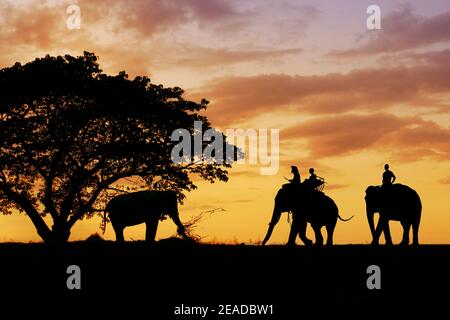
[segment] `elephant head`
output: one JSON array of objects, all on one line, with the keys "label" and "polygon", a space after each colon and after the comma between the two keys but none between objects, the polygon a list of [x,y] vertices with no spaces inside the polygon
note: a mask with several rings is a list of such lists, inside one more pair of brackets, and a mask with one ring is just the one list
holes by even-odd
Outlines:
[{"label": "elephant head", "polygon": [[369,186],[366,190],[365,200],[366,204],[366,212],[368,221],[372,236],[373,237],[375,232],[374,219],[374,215],[375,213],[380,212],[380,208],[382,205],[382,199],[381,188],[377,186]]}]

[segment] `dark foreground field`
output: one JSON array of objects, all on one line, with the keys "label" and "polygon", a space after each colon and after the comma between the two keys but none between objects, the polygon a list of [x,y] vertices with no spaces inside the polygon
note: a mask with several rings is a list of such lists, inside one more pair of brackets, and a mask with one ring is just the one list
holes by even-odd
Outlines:
[{"label": "dark foreground field", "polygon": [[[355,246],[336,246],[332,248],[289,248],[281,246],[196,245],[174,240],[166,240],[149,247],[140,241],[118,246],[113,242],[72,243],[61,253],[50,252],[43,244],[0,244],[0,270],[1,304],[3,309],[10,307],[15,313],[30,312],[62,319],[67,315],[80,314],[88,318],[125,314],[131,319],[138,317],[145,319],[202,319],[201,316],[174,315],[177,306],[207,306],[217,312],[220,304],[273,305],[273,315],[264,317],[252,315],[221,315],[209,313],[204,319],[299,319],[308,314],[336,313],[363,318],[367,315],[407,311],[411,313],[418,309],[434,311],[448,309],[450,305],[450,246],[426,245],[415,248]],[[69,265],[78,265],[81,270],[81,290],[68,290],[66,286],[66,270]],[[381,270],[381,290],[369,290],[365,283],[369,276],[366,271],[369,265],[378,265]]]}]

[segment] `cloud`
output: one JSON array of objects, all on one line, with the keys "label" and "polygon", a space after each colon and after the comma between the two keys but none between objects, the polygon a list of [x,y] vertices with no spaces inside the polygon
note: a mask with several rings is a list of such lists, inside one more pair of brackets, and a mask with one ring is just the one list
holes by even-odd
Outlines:
[{"label": "cloud", "polygon": [[376,150],[392,154],[397,159],[403,161],[415,161],[425,159],[432,159],[440,161],[450,160],[450,129],[442,127],[431,121],[426,121],[418,117],[400,117],[384,113],[379,113],[370,115],[344,115],[329,117],[322,117],[318,119],[307,121],[283,131],[281,135],[286,141],[300,139],[306,139],[311,158],[318,159],[336,156],[342,156],[368,150]]},{"label": "cloud", "polygon": [[[80,0],[76,3],[80,7],[82,27],[87,34],[102,36],[106,39],[97,40],[122,40],[117,36],[124,32],[135,31],[135,36],[140,35],[144,39],[160,33],[175,29],[190,23],[205,24],[203,23],[217,24],[242,14],[235,10],[230,1],[216,0],[169,0],[163,1],[155,0],[101,1]],[[67,15],[65,11],[72,1],[52,2],[42,0],[38,1],[27,1],[15,3],[11,1],[1,2],[0,7],[0,24],[2,28],[1,40],[11,45],[20,44],[35,45],[41,48],[48,48],[51,44],[60,43],[61,32],[65,31]]]},{"label": "cloud", "polygon": [[[320,11],[316,7],[299,5],[289,2],[273,4],[269,1],[248,1],[244,6],[241,1],[218,0],[167,0],[163,1],[155,0],[131,0],[126,2],[116,1],[93,2],[88,0],[80,0],[80,6],[84,13],[90,16],[96,13],[96,20],[103,20],[115,33],[135,31],[135,35],[147,39],[159,34],[167,32],[175,32],[185,35],[186,28],[196,29],[202,33],[222,38],[231,35],[241,42],[251,42],[263,34],[265,40],[282,39],[297,37],[304,32],[308,25],[320,15]],[[190,37],[189,42],[195,41],[199,37],[197,33],[194,37]],[[177,35],[172,33],[173,39],[177,39]]]},{"label": "cloud", "polygon": [[[78,4],[81,10],[81,30],[67,30],[66,25],[67,15],[65,11],[70,2],[66,1],[57,2],[31,1],[15,4],[11,1],[0,4],[0,43],[4,44],[0,50],[0,61],[2,65],[11,64],[18,60],[32,60],[38,54],[78,54],[84,50],[92,51],[100,55],[103,61],[114,65],[123,64],[118,70],[125,69],[134,75],[139,70],[148,73],[151,66],[151,71],[179,68],[188,68],[195,69],[265,61],[277,62],[286,56],[302,53],[302,49],[284,38],[294,36],[304,31],[309,23],[318,16],[319,11],[313,7],[287,4],[282,6],[269,3],[256,1],[244,6],[239,1],[211,0],[186,0],[182,1],[134,0],[125,2],[117,1],[97,1],[79,0]],[[302,29],[286,25],[291,23],[302,23]],[[286,42],[282,45],[274,46],[274,39]],[[285,19],[285,12],[292,15],[292,19]],[[294,13],[298,14],[294,20]]]},{"label": "cloud", "polygon": [[332,74],[313,76],[294,76],[283,74],[273,74],[242,77],[225,77],[209,81],[203,88],[198,89],[195,95],[207,98],[211,103],[208,113],[212,120],[219,125],[228,125],[247,120],[265,113],[290,112],[318,115],[337,114],[353,111],[378,111],[401,105],[409,108],[413,106],[431,109],[438,109],[442,107],[442,100],[438,95],[450,95],[450,51],[440,52],[440,63],[409,67],[402,67],[354,70],[346,74]]},{"label": "cloud", "polygon": [[278,44],[286,42],[291,43],[299,43],[306,33],[310,25],[320,17],[321,12],[317,7],[308,5],[303,5],[290,1],[257,1],[258,5],[252,10],[247,10],[246,19],[251,21],[247,27],[247,31],[252,33],[268,40],[273,44]]},{"label": "cloud", "polygon": [[405,120],[401,120],[394,116],[385,114],[367,116],[357,115],[346,115],[335,117],[326,117],[306,122],[282,131],[281,135],[283,139],[308,139],[307,145],[311,152],[312,157],[318,159],[325,157],[347,154],[353,152],[371,148],[382,136],[410,123],[412,121]]},{"label": "cloud", "polygon": [[404,61],[413,65],[438,65],[436,66],[445,65],[450,65],[450,49],[445,49],[437,51],[430,51],[418,53],[414,52],[407,52],[396,55],[388,57],[393,60],[397,60]]},{"label": "cloud", "polygon": [[55,31],[63,27],[65,22],[64,17],[64,11],[59,11],[41,1],[36,1],[33,6],[26,6],[16,7],[7,2],[0,4],[0,26],[2,31],[0,34],[0,43],[5,46],[13,47],[17,45],[32,45],[41,48],[50,48],[57,40]]},{"label": "cloud", "polygon": [[233,50],[226,48],[185,48],[182,50],[177,52],[177,56],[180,57],[176,59],[174,66],[178,67],[202,68],[215,67],[239,63],[261,61],[271,59],[278,59],[288,55],[300,54],[303,50],[299,48],[283,49],[279,50],[275,49],[267,50]]},{"label": "cloud", "polygon": [[450,176],[447,176],[449,177],[439,180],[439,183],[442,184],[450,185]]},{"label": "cloud", "polygon": [[[411,159],[415,157],[448,158],[448,150],[445,142],[448,130],[415,117],[401,118],[386,114],[394,107],[419,108],[427,112],[448,110],[450,91],[450,50],[417,53],[404,50],[450,39],[448,27],[450,12],[428,17],[416,16],[409,7],[404,7],[383,19],[383,33],[371,33],[376,38],[354,50],[380,53],[395,52],[399,60],[408,61],[407,66],[368,68],[339,73],[311,76],[280,74],[263,74],[251,76],[230,76],[208,81],[194,93],[198,97],[204,97],[212,101],[207,113],[215,125],[222,126],[249,120],[265,114],[322,116],[322,123],[331,128],[340,125],[337,129],[348,131],[348,135],[324,133],[320,139],[314,133],[320,131],[312,120],[298,125],[301,130],[311,130],[306,142],[312,153],[321,156],[355,152],[382,142],[385,146],[401,145],[401,152],[395,156]],[[84,49],[93,50],[100,55],[102,65],[118,70],[125,68],[130,74],[148,74],[150,67],[171,68],[187,67],[195,69],[279,59],[301,53],[302,49],[290,43],[289,47],[277,44],[273,48],[254,44],[287,35],[283,41],[292,36],[296,37],[321,15],[316,7],[301,6],[289,1],[276,5],[268,1],[248,2],[245,7],[238,1],[204,0],[168,1],[132,0],[125,5],[120,2],[94,2],[80,0],[82,19],[82,30],[70,33],[65,27],[65,7],[69,2],[56,2],[50,5],[43,1],[19,5],[3,2],[0,23],[2,29],[0,57],[9,56],[21,59],[25,51],[30,55],[54,48],[79,53]],[[352,128],[351,120],[358,120],[367,125],[371,132],[365,132],[359,127]],[[177,33],[187,28],[191,29],[190,37],[180,43]],[[223,39],[221,31],[232,37],[233,41],[215,45]],[[240,35],[247,35],[248,46],[239,45]],[[214,43],[203,43],[205,34],[216,38]],[[353,136],[358,135],[358,141],[344,142]],[[418,109],[408,110],[408,114],[419,114]],[[388,42],[394,43],[387,49],[383,49]],[[337,122],[329,120],[333,114]],[[136,35],[127,39],[124,35]]]},{"label": "cloud", "polygon": [[414,161],[424,159],[433,159],[439,161],[443,161],[450,160],[450,129],[442,127],[431,121],[426,121],[422,120],[414,125],[405,126],[387,135],[381,140],[381,144],[389,147],[393,150],[392,154],[396,159],[404,161]]},{"label": "cloud", "polygon": [[360,41],[365,40],[363,44],[351,49],[333,51],[328,55],[336,57],[350,57],[379,54],[382,53],[392,53],[405,50],[418,48],[441,42],[446,42],[450,41],[450,12],[444,12],[440,14],[429,17],[421,16],[414,14],[412,7],[409,5],[404,5],[398,10],[382,18],[382,29],[375,31],[369,30],[360,37]]},{"label": "cloud", "polygon": [[326,184],[325,188],[327,189],[325,190],[333,190],[346,188],[350,185],[344,184]]},{"label": "cloud", "polygon": [[201,25],[208,23],[218,23],[234,17],[239,14],[232,6],[230,2],[219,0],[186,0],[182,1],[170,0],[163,1],[155,0],[135,0],[127,1],[124,5],[120,2],[114,2],[116,9],[120,14],[120,18],[118,22],[122,27],[128,30],[133,29],[137,31],[142,35],[146,37],[152,36],[156,33],[165,31],[176,28],[189,23],[195,22]]},{"label": "cloud", "polygon": [[299,5],[290,1],[279,2],[275,4],[271,1],[251,0],[244,3],[237,0],[168,0],[164,1],[154,0],[132,0],[125,3],[118,1],[92,2],[88,0],[81,0],[80,5],[87,16],[97,13],[96,20],[101,20],[108,30],[118,34],[125,33],[144,41],[152,40],[159,41],[161,35],[170,38],[174,44],[182,45],[188,43],[190,47],[194,46],[202,49],[207,42],[212,48],[222,45],[232,46],[241,45],[251,49],[283,44],[287,47],[298,47],[298,42],[304,35],[309,25],[320,16],[320,10],[313,6]]}]

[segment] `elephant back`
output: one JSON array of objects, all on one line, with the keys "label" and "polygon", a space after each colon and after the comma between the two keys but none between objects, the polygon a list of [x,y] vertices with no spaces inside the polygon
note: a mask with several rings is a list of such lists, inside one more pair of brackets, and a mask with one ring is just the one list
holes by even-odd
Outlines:
[{"label": "elephant back", "polygon": [[420,197],[416,191],[412,188],[406,185],[400,184],[394,184],[393,186],[397,188],[398,189],[397,191],[399,198],[404,200],[405,201],[409,201],[412,205],[416,207],[420,205],[421,208],[421,202]]},{"label": "elephant back", "polygon": [[324,213],[325,212],[331,215],[332,216],[337,216],[338,212],[338,209],[336,204],[333,199],[328,196],[325,193],[318,191],[315,190],[309,194],[310,199],[307,201],[310,207],[309,210],[312,212],[320,212]]},{"label": "elephant back", "polygon": [[419,196],[417,192],[409,186],[402,184],[397,183],[387,187],[378,186],[376,187],[369,187],[366,192],[371,193],[373,192],[379,195],[378,199],[379,199],[381,207],[388,209],[397,210],[408,210],[421,211],[422,207],[421,201]]},{"label": "elephant back", "polygon": [[142,191],[125,194],[114,197],[107,205],[107,211],[110,211],[111,209],[115,209],[115,211],[146,211],[150,208],[160,211],[163,210],[176,210],[177,206],[177,197],[175,192],[171,191],[155,191],[152,190],[148,191]]},{"label": "elephant back", "polygon": [[394,184],[386,189],[391,195],[391,196],[396,198],[398,200],[410,200],[414,198],[419,198],[419,197],[416,191],[410,187],[406,185],[398,183],[399,184]]},{"label": "elephant back", "polygon": [[282,187],[277,193],[275,200],[276,207],[283,211],[290,211],[295,209],[299,209],[303,212],[313,212],[320,211],[333,212],[333,215],[337,214],[338,209],[334,201],[324,193],[303,185],[295,185],[297,186]]}]

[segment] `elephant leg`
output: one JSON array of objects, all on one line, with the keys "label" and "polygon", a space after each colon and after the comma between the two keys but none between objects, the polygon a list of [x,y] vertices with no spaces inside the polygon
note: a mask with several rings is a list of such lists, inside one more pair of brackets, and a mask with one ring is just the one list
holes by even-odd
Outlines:
[{"label": "elephant leg", "polygon": [[319,225],[315,225],[314,224],[313,229],[315,233],[315,239],[316,237],[315,245],[320,246],[324,245],[323,244],[323,237],[321,231],[321,226]]},{"label": "elephant leg", "polygon": [[333,244],[333,235],[336,223],[335,221],[335,223],[326,225],[327,233],[327,246],[332,246]]},{"label": "elephant leg", "polygon": [[159,219],[155,218],[157,219],[153,219],[146,222],[146,242],[154,242],[156,236]]},{"label": "elephant leg", "polygon": [[[294,218],[291,225],[288,241],[287,245],[291,245],[291,246],[295,245],[295,241],[298,233],[299,227],[299,220]],[[270,230],[270,227],[269,228]]]},{"label": "elephant leg", "polygon": [[313,244],[311,240],[306,237],[306,233],[307,223],[306,219],[295,219],[294,217],[289,238],[288,244],[295,244],[295,239],[297,235],[298,234],[300,238],[305,245],[305,246],[309,246]]},{"label": "elephant leg", "polygon": [[[380,217],[374,233],[373,238],[372,244],[377,245],[379,244],[379,239],[382,231],[385,230],[385,226],[387,222],[387,219],[386,219],[380,215]],[[390,237],[390,233],[389,231],[389,236],[387,237]],[[386,237],[386,234],[385,235]]]},{"label": "elephant leg", "polygon": [[411,226],[411,223],[409,222],[402,222],[403,232],[403,236],[402,240],[400,244],[403,245],[408,245],[409,243],[409,234]]},{"label": "elephant leg", "polygon": [[121,243],[125,242],[124,241],[124,236],[123,231],[124,233],[124,227],[113,224],[113,228],[116,236],[116,242]]},{"label": "elephant leg", "polygon": [[419,245],[419,241],[418,236],[420,221],[420,212],[415,220],[414,218],[414,220],[412,224],[412,226],[413,240],[412,244],[415,245]]},{"label": "elephant leg", "polygon": [[393,244],[390,232],[389,222],[387,219],[384,223],[383,227],[383,231],[385,239],[386,245],[391,245]]}]

